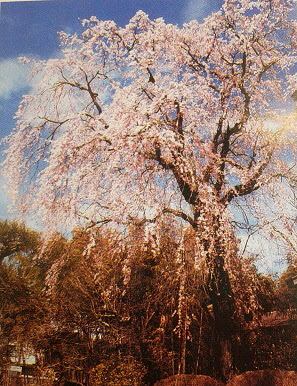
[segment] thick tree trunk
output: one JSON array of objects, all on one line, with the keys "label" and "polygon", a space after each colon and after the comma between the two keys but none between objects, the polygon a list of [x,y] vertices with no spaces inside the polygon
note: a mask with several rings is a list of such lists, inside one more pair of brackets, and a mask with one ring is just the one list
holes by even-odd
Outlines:
[{"label": "thick tree trunk", "polygon": [[[236,342],[236,338],[238,335],[238,323],[236,313],[236,306],[228,272],[225,267],[225,258],[230,251],[226,250],[233,244],[233,235],[228,235],[228,232],[222,232],[222,228],[223,220],[218,216],[212,216],[212,222],[204,225],[208,229],[197,228],[198,232],[197,237],[201,234],[209,235],[207,237],[198,239],[200,244],[204,251],[208,268],[208,275],[206,285],[206,291],[213,308],[214,324],[218,339],[218,343],[215,348],[217,351],[218,364],[217,362],[217,371],[222,380],[227,381],[236,367],[235,358],[233,354]],[[225,242],[229,238],[229,242]]]},{"label": "thick tree trunk", "polygon": [[215,327],[219,342],[217,347],[219,360],[218,367],[218,372],[223,381],[228,380],[233,371],[236,366],[235,362],[235,358],[233,354],[234,349],[235,337],[237,334],[236,312],[235,303],[232,291],[228,274],[223,267],[222,262],[219,264],[215,263],[216,265],[215,273],[210,272],[207,288],[209,296],[213,306],[213,311],[215,322]]}]

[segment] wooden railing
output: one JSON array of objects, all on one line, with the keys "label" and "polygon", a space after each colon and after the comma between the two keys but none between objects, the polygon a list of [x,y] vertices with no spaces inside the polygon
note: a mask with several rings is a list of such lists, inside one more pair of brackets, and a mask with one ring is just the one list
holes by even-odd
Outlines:
[{"label": "wooden railing", "polygon": [[291,310],[281,311],[274,311],[263,314],[260,320],[251,322],[247,324],[247,329],[252,329],[263,328],[276,327],[287,326],[291,324],[295,321],[297,321],[297,310],[295,309],[289,309]]}]

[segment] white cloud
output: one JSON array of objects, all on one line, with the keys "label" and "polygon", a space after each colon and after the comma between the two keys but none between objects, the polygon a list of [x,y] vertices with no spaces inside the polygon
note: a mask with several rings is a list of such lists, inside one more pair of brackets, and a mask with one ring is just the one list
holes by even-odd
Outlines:
[{"label": "white cloud", "polygon": [[7,59],[0,61],[0,99],[9,99],[13,93],[23,90],[30,85],[28,78],[29,71],[28,66],[18,62],[17,59]]},{"label": "white cloud", "polygon": [[186,5],[182,13],[182,15],[184,22],[190,21],[191,20],[196,19],[199,21],[203,20],[206,17],[213,12],[218,11],[220,8],[223,2],[223,0],[189,0]]}]

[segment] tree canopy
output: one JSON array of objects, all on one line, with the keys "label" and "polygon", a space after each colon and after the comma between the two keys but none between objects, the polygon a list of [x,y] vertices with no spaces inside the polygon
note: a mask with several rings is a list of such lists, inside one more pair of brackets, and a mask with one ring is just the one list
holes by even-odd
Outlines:
[{"label": "tree canopy", "polygon": [[[32,76],[37,76],[38,81],[32,93],[24,96],[17,113],[18,123],[8,142],[6,172],[11,184],[13,198],[19,189],[25,189],[20,205],[24,209],[33,208],[47,224],[86,222],[90,224],[112,222],[125,223],[147,219],[152,221],[162,214],[174,214],[197,228],[201,222],[211,220],[209,213],[221,213],[228,204],[261,188],[263,193],[270,187],[276,203],[277,193],[285,189],[275,185],[282,178],[292,176],[295,171],[291,162],[296,136],[290,121],[269,124],[269,120],[277,120],[279,113],[272,106],[279,105],[296,87],[294,68],[296,61],[296,22],[290,18],[292,2],[285,0],[239,1],[227,0],[219,12],[213,14],[200,23],[193,21],[181,27],[164,23],[162,19],[151,20],[140,10],[125,27],[118,27],[113,21],[100,21],[95,17],[83,21],[86,29],[80,36],[61,33],[63,48],[61,58],[42,61],[32,60]],[[260,211],[263,201],[261,197],[254,210]]]}]

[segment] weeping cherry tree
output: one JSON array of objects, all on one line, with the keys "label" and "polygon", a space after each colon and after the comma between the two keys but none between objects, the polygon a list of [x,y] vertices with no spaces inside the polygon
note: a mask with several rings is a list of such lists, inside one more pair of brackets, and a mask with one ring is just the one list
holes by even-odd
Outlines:
[{"label": "weeping cherry tree", "polygon": [[[236,205],[244,200],[260,222],[268,225],[283,220],[280,209],[290,181],[296,178],[295,158],[296,138],[293,113],[289,116],[279,109],[296,89],[297,80],[296,71],[297,24],[290,15],[295,2],[289,0],[225,0],[221,10],[207,17],[202,23],[191,21],[181,27],[165,23],[163,19],[152,20],[140,10],[125,27],[119,27],[112,21],[100,21],[95,17],[83,21],[85,28],[81,35],[61,33],[62,53],[60,58],[45,60],[21,59],[32,64],[32,76],[37,79],[30,94],[23,97],[18,110],[16,127],[9,137],[4,167],[11,189],[11,195],[24,212],[32,211],[53,228],[62,224],[71,228],[79,223],[89,226],[108,224],[124,228],[128,224],[158,223],[163,216],[175,216],[194,230],[196,239],[195,267],[207,266],[206,289],[212,303],[217,330],[222,342],[221,355],[225,362],[232,363],[231,337],[236,329],[236,302],[228,269],[238,251],[233,224]],[[290,232],[290,224],[286,218],[286,229]],[[268,203],[273,210],[264,209]]]}]

